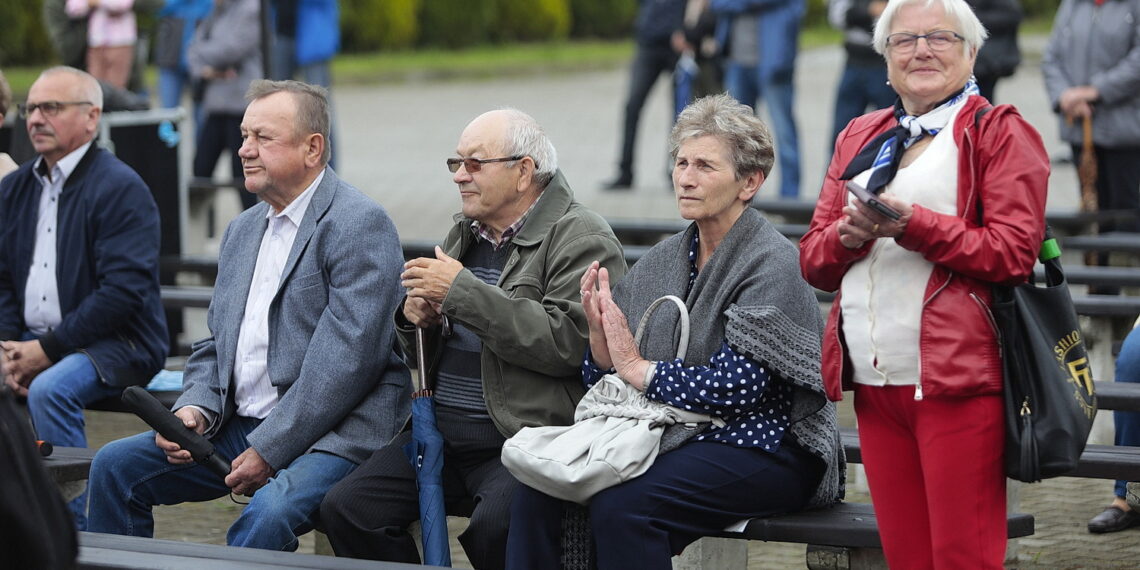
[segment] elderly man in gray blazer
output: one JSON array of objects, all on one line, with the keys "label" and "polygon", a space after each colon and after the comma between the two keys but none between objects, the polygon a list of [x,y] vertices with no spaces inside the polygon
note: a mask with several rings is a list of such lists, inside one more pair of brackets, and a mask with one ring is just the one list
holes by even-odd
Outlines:
[{"label": "elderly man in gray blazer", "polygon": [[324,492],[395,435],[409,413],[409,374],[398,347],[391,316],[403,295],[399,280],[402,258],[397,232],[385,211],[327,169],[328,103],[325,89],[293,81],[257,81],[251,86],[242,127],[244,141],[241,151],[246,187],[263,201],[231,222],[222,241],[218,277],[207,321],[213,336],[196,343],[185,370],[184,391],[173,409],[186,426],[210,438],[221,455],[232,460],[232,473],[224,479],[193,462],[187,450],[151,432],[110,443],[99,451],[90,470],[91,500],[88,531],[153,536],[152,505],[209,500],[230,493],[253,496],[228,533],[228,544],[279,550],[296,549],[297,537],[311,528]]}]

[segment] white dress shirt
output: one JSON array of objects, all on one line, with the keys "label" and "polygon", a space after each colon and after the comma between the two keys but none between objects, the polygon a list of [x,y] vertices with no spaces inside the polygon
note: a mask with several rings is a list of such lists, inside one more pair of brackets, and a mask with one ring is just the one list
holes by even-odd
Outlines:
[{"label": "white dress shirt", "polygon": [[323,169],[312,184],[283,210],[276,214],[271,207],[267,213],[268,224],[262,239],[239,333],[234,370],[234,396],[239,416],[264,419],[278,402],[278,390],[271,382],[267,367],[267,354],[269,337],[268,318],[270,305],[280,287],[283,270],[314,190],[321,183],[324,173]]},{"label": "white dress shirt", "polygon": [[[921,253],[903,248],[893,238],[879,238],[874,242],[868,255],[851,266],[844,277],[841,286],[842,327],[854,373],[853,378],[856,383],[877,386],[918,384],[921,372],[919,343],[924,296],[934,266]],[[884,190],[906,201],[943,214],[956,215],[958,186],[958,149],[954,141],[952,127],[939,132],[924,151],[908,167],[902,168]],[[865,185],[870,175],[868,170],[854,178]],[[948,124],[955,124],[952,116]]]},{"label": "white dress shirt", "polygon": [[58,208],[60,195],[66,182],[90,147],[90,141],[61,159],[49,170],[42,156],[37,159],[33,172],[42,185],[33,255],[25,288],[24,320],[28,329],[37,336],[41,336],[53,330],[62,321],[57,276],[57,256]]}]

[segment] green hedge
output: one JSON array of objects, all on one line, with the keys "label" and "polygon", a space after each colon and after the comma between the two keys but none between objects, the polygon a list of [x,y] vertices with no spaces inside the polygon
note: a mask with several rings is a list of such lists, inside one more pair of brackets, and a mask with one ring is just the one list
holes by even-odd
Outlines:
[{"label": "green hedge", "polygon": [[631,37],[633,32],[632,25],[637,12],[638,4],[637,0],[570,0],[569,5],[571,13],[571,36],[578,38],[594,38],[615,39]]},{"label": "green hedge", "polygon": [[53,57],[54,53],[42,20],[40,2],[25,0],[2,0],[0,4],[0,68],[15,65],[34,65],[48,63]]},{"label": "green hedge", "polygon": [[[419,20],[417,14],[420,8],[421,0],[340,0],[342,43],[346,52],[365,52],[408,48],[414,45],[420,34]],[[426,4],[438,0],[425,0]]]},{"label": "green hedge", "polygon": [[495,14],[489,35],[492,41],[499,43],[518,41],[541,41],[566,39],[569,33],[571,12],[567,0],[496,0],[495,5]]}]

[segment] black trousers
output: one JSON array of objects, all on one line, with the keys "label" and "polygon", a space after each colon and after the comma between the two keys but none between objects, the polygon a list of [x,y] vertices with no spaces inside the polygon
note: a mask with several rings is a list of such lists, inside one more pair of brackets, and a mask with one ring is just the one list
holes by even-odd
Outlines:
[{"label": "black trousers", "polygon": [[207,117],[199,135],[193,166],[193,176],[204,178],[211,178],[216,165],[223,152],[228,150],[231,154],[231,173],[232,179],[238,188],[243,209],[247,209],[257,203],[257,196],[245,190],[243,183],[244,177],[242,165],[238,152],[242,144],[240,127],[243,116],[220,113],[211,113]]},{"label": "black trousers", "polygon": [[[667,43],[660,46],[652,46],[638,45],[631,67],[629,88],[625,108],[623,135],[623,142],[619,167],[619,178],[632,181],[633,176],[633,161],[640,115],[650,92],[660,75],[665,72],[671,78],[678,56]],[[676,93],[670,80],[667,88]]]},{"label": "black trousers", "polygon": [[[1137,215],[1128,221],[1108,222],[1100,224],[1098,229],[1100,233],[1112,231],[1124,231],[1135,232],[1140,231],[1140,147],[1107,148],[1094,145],[1097,167],[1097,187],[1098,210],[1133,210]],[[1074,164],[1079,166],[1081,158],[1081,145],[1072,145]]]},{"label": "black trousers", "polygon": [[[825,470],[821,460],[786,441],[774,454],[759,448],[739,448],[717,442],[690,442],[657,458],[645,474],[595,494],[588,507],[596,562],[598,570],[671,569],[671,557],[699,538],[718,531],[742,519],[768,516],[800,510],[809,502]],[[561,539],[565,502],[520,484],[512,505],[512,526],[508,543],[507,569],[515,570],[558,568],[563,553]]]},{"label": "black trousers", "polygon": [[[321,521],[337,556],[410,563],[421,563],[416,545],[406,528],[420,517],[415,472],[402,446],[411,440],[411,431],[404,431],[328,492],[321,506]],[[501,449],[505,439],[489,420],[475,420],[449,408],[437,406],[437,421],[445,441],[443,483],[446,509],[450,516],[470,516],[470,524],[458,538],[474,568],[504,568],[510,503],[518,483],[500,462]]]}]

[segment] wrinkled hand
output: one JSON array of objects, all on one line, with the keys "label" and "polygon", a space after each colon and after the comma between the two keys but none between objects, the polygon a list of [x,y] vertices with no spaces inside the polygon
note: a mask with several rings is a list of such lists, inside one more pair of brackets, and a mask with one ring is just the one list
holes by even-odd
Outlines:
[{"label": "wrinkled hand", "polygon": [[[156,432],[155,439],[156,446],[163,450],[167,457],[168,462],[172,464],[186,464],[194,462],[190,452],[181,448],[178,444],[167,439]],[[192,407],[181,407],[173,413],[182,421],[184,426],[200,434],[204,433],[206,426],[205,418],[200,411]]]},{"label": "wrinkled hand", "polygon": [[650,362],[641,357],[633,336],[628,327],[627,320],[612,298],[608,296],[601,300],[603,323],[608,347],[613,361],[612,365],[623,380],[639,390],[645,390],[645,375]]},{"label": "wrinkled hand", "polygon": [[419,298],[435,304],[441,304],[445,298],[455,278],[464,268],[460,262],[446,255],[438,245],[435,249],[436,259],[426,258],[419,258],[411,260],[405,263],[405,269],[401,276],[402,284],[408,291],[408,299]]},{"label": "wrinkled hand", "polygon": [[589,328],[589,338],[591,354],[595,363],[602,369],[608,369],[613,365],[605,334],[601,306],[603,298],[612,299],[609,279],[608,270],[600,267],[599,261],[594,261],[588,268],[580,280],[580,290],[582,305],[585,312]]},{"label": "wrinkled hand", "polygon": [[405,302],[403,312],[406,319],[418,328],[428,328],[440,324],[442,321],[441,308],[439,304],[432,303],[422,298],[414,297],[408,297]]},{"label": "wrinkled hand", "polygon": [[225,479],[225,484],[230,487],[232,492],[241,495],[251,496],[259,489],[265,485],[273,474],[273,470],[254,448],[250,447],[231,462],[231,473]]},{"label": "wrinkled hand", "polygon": [[38,374],[52,365],[51,361],[44,352],[38,339],[28,341],[8,341],[0,342],[0,350],[4,354],[0,366],[4,376],[5,382],[17,395],[27,396],[29,386]]},{"label": "wrinkled hand", "polygon": [[1091,115],[1092,109],[1092,104],[1096,102],[1099,98],[1099,93],[1098,89],[1092,86],[1076,86],[1065,89],[1061,94],[1059,100],[1060,111],[1069,119],[1078,118]]},{"label": "wrinkled hand", "polygon": [[896,238],[903,235],[910,218],[913,214],[913,206],[888,193],[878,195],[879,200],[899,212],[901,216],[899,220],[892,220],[856,200],[843,208],[844,217],[837,223],[837,230],[841,244],[850,249],[857,249],[867,242],[881,237]]}]

